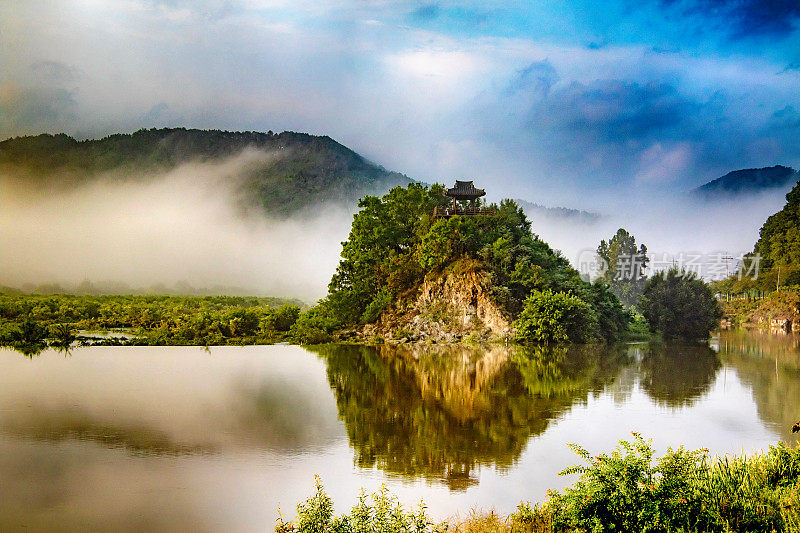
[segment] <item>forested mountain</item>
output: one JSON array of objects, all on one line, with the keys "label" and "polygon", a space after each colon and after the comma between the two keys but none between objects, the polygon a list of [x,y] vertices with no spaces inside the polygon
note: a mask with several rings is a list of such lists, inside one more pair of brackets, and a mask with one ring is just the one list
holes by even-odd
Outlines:
[{"label": "forested mountain", "polygon": [[290,132],[279,133],[237,132],[177,128],[140,130],[132,134],[116,134],[97,140],[78,141],[64,134],[17,137],[0,142],[0,171],[7,175],[14,173],[27,179],[71,186],[90,181],[100,176],[104,179],[148,180],[158,173],[171,170],[184,163],[221,161],[248,149],[261,151],[275,157],[267,157],[250,164],[244,169],[241,184],[244,198],[272,213],[286,216],[305,207],[327,201],[353,203],[366,194],[380,194],[397,185],[404,185],[412,181],[405,175],[389,171],[371,162],[329,137]]},{"label": "forested mountain", "polygon": [[789,167],[778,165],[775,166],[757,169],[746,169],[734,171],[692,190],[692,192],[706,199],[722,196],[734,196],[742,193],[755,192],[767,189],[789,187],[800,179],[800,173]]}]

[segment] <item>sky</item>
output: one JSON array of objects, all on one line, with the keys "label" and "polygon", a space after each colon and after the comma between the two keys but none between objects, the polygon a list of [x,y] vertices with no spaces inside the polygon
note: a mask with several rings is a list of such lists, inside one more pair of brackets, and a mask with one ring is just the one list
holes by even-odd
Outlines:
[{"label": "sky", "polygon": [[384,0],[295,2],[280,0],[3,0],[0,4],[0,137],[63,131],[80,139],[152,127],[175,126],[237,130],[289,130],[328,135],[385,167],[427,182],[473,179],[497,197],[519,197],[544,204],[604,210],[635,194],[638,198],[683,191],[737,169],[776,165],[800,166],[800,3],[795,0],[639,0],[516,2],[475,1],[425,2]]}]

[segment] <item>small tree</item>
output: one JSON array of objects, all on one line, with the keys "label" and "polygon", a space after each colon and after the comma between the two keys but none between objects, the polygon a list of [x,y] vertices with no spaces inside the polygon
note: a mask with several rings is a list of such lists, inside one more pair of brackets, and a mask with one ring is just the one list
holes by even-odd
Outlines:
[{"label": "small tree", "polygon": [[627,306],[636,305],[645,283],[645,271],[649,260],[647,256],[647,247],[643,244],[637,246],[635,237],[621,227],[607,243],[604,239],[597,248],[597,254],[608,266],[607,270],[602,274],[602,279],[609,284],[613,293]]},{"label": "small tree", "polygon": [[563,292],[542,291],[534,290],[526,301],[524,308],[514,324],[519,341],[540,344],[556,344],[568,342],[588,342],[594,340],[597,336],[598,323],[596,315],[589,304],[577,297]]},{"label": "small tree", "polygon": [[647,320],[652,331],[660,332],[665,339],[672,340],[696,341],[707,338],[711,330],[717,327],[722,316],[722,311],[717,300],[708,285],[691,272],[672,268],[664,274],[651,277],[647,283],[639,303],[642,313]]}]

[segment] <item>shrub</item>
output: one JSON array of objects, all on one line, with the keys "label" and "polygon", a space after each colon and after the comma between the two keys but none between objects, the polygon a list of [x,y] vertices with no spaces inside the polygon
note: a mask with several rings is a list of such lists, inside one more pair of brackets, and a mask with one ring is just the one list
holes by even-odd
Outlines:
[{"label": "shrub", "polygon": [[646,284],[639,306],[652,331],[660,332],[666,340],[678,339],[686,341],[693,341],[707,338],[710,332],[718,326],[722,313],[719,303],[706,283],[701,280],[692,272],[673,268],[663,274],[651,277]]},{"label": "shrub", "polygon": [[432,533],[446,530],[444,525],[437,526],[431,522],[426,513],[426,509],[423,504],[416,510],[405,511],[395,497],[389,494],[384,484],[377,493],[369,497],[362,491],[355,506],[351,510],[349,514],[333,516],[333,502],[324,490],[319,477],[315,477],[316,485],[315,494],[297,506],[298,515],[296,523],[286,522],[279,516],[275,530],[278,533],[293,531],[300,533],[394,533],[398,532],[417,533]]},{"label": "shrub", "polygon": [[361,317],[361,324],[374,323],[379,317],[382,311],[392,303],[392,294],[387,290],[381,290],[367,307]]},{"label": "shrub", "polygon": [[304,344],[319,344],[332,341],[332,331],[341,324],[332,316],[331,311],[324,302],[300,314],[298,318],[292,326],[290,330],[290,336],[297,342]]},{"label": "shrub", "polygon": [[300,310],[299,306],[286,304],[274,311],[272,318],[273,320],[273,326],[275,330],[284,332],[289,331],[298,319],[300,314]]},{"label": "shrub", "polygon": [[586,450],[575,445],[569,445],[587,464],[567,468],[561,474],[582,474],[575,485],[565,490],[563,494],[553,493],[549,505],[553,507],[555,529],[576,529],[598,531],[665,532],[692,528],[700,510],[700,500],[696,485],[692,479],[693,473],[703,464],[704,454],[700,451],[671,450],[653,466],[653,447],[638,434],[634,433],[634,442],[620,441],[620,446],[609,455],[603,454],[593,457]]},{"label": "shrub", "polygon": [[239,309],[230,313],[229,318],[228,327],[232,336],[242,337],[255,335],[258,331],[260,319],[258,315],[252,311],[245,309]]},{"label": "shrub", "polygon": [[567,342],[587,342],[596,338],[598,326],[597,317],[589,304],[577,297],[563,292],[542,291],[534,290],[525,302],[525,306],[514,324],[518,341],[541,344],[555,344]]},{"label": "shrub", "polygon": [[675,531],[795,531],[800,522],[800,493],[800,448],[788,448],[782,444],[770,447],[768,453],[734,458],[708,459],[708,450],[671,449],[654,463],[652,445],[634,432],[634,442],[620,441],[619,447],[609,455],[603,454],[593,457],[585,450],[575,445],[569,445],[587,464],[568,468],[562,474],[581,473],[579,480],[562,494],[553,492],[547,506],[552,514],[554,530],[670,532]]},{"label": "shrub", "polygon": [[76,339],[75,332],[71,325],[67,323],[60,323],[62,324],[57,324],[50,327],[50,332],[53,345],[61,347],[69,347]]}]

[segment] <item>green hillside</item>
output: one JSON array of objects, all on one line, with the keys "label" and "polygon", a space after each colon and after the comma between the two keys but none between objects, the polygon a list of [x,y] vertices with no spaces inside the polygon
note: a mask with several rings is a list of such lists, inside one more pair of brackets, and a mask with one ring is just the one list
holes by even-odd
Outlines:
[{"label": "green hillside", "polygon": [[261,150],[277,156],[247,169],[242,185],[244,197],[273,214],[287,216],[300,209],[321,202],[342,202],[353,203],[366,194],[382,193],[394,186],[412,182],[406,175],[389,171],[371,162],[329,137],[290,132],[279,133],[237,132],[177,128],[140,130],[132,134],[114,134],[102,139],[78,141],[64,134],[17,137],[0,142],[0,168],[5,173],[15,173],[33,181],[41,180],[70,187],[99,178],[149,180],[156,173],[167,171],[187,162],[211,162],[236,155],[247,149]]},{"label": "green hillside", "polygon": [[768,189],[788,187],[800,180],[800,173],[789,167],[777,165],[776,166],[756,169],[745,169],[734,171],[694,189],[693,193],[705,199],[710,199],[725,196],[734,196],[740,194],[757,192]]}]

